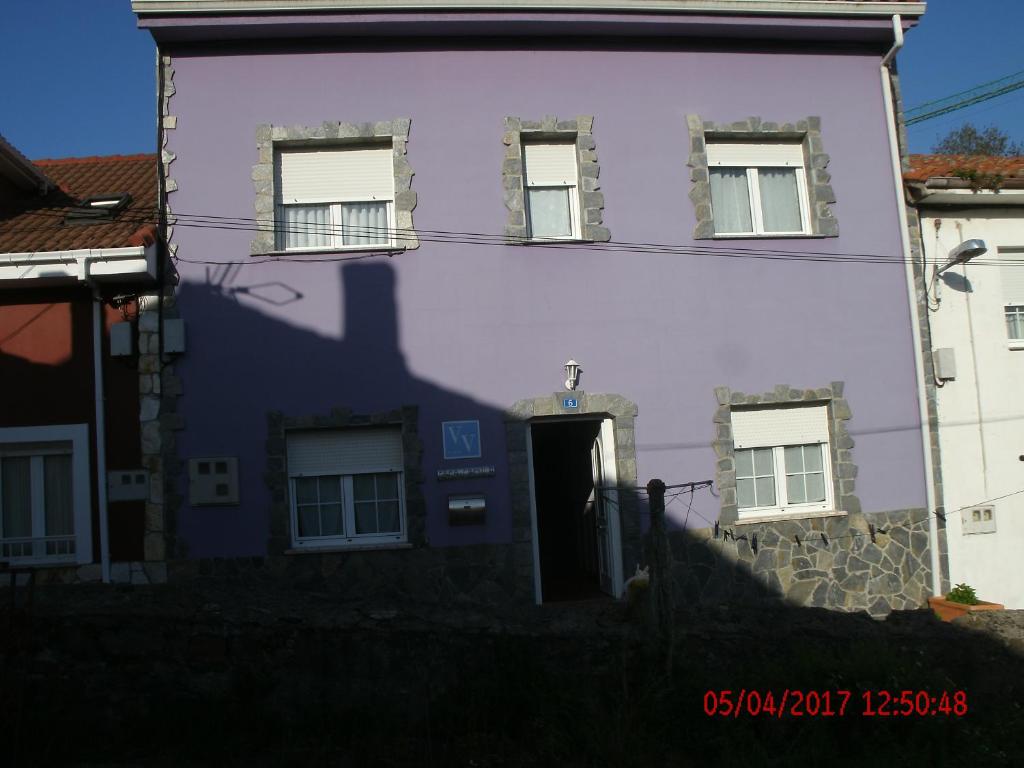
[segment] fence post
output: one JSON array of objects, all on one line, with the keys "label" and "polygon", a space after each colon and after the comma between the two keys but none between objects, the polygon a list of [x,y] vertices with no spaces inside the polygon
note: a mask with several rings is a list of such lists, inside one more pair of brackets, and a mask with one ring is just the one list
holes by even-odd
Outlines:
[{"label": "fence post", "polygon": [[673,662],[674,632],[674,609],[672,589],[671,554],[665,523],[665,484],[659,479],[652,479],[647,485],[650,512],[651,578],[651,594],[657,646],[663,655],[667,673],[671,674]]}]

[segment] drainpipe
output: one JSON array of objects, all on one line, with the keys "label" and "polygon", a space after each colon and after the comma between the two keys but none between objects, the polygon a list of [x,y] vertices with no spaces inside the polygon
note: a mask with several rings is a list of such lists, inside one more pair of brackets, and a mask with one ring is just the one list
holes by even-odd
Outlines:
[{"label": "drainpipe", "polygon": [[935,595],[941,595],[941,580],[937,520],[933,513],[937,511],[931,448],[931,433],[928,410],[921,334],[917,309],[917,298],[913,270],[913,257],[910,241],[903,186],[901,161],[889,66],[898,51],[902,48],[904,40],[901,17],[895,14],[892,18],[894,37],[894,44],[882,59],[880,73],[888,129],[896,207],[898,213],[908,295],[921,427],[921,437],[926,480],[926,500],[928,512],[928,530],[931,556],[932,590]]},{"label": "drainpipe", "polygon": [[96,455],[96,474],[99,520],[101,573],[103,583],[110,583],[111,575],[109,547],[107,483],[105,430],[104,391],[102,344],[103,336],[102,308],[103,303],[99,288],[89,275],[90,259],[85,259],[84,264],[84,278],[86,283],[92,290],[93,359],[94,375]]}]

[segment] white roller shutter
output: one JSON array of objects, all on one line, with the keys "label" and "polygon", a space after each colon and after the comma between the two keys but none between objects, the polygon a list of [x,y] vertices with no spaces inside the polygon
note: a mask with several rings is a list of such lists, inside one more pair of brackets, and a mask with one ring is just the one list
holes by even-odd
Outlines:
[{"label": "white roller shutter", "polygon": [[1000,270],[1005,305],[1024,305],[1024,250],[1014,249],[1000,249],[999,254],[1001,265]]},{"label": "white roller shutter", "polygon": [[391,200],[394,195],[393,155],[391,148],[360,148],[352,149],[280,150],[276,156],[276,181],[281,203],[324,203],[346,201]]},{"label": "white roller shutter", "polygon": [[745,143],[707,142],[706,147],[707,158],[709,167],[803,167],[804,161],[802,143]]},{"label": "white roller shutter", "polygon": [[287,451],[288,471],[290,476],[305,476],[378,472],[401,472],[403,468],[403,457],[401,431],[396,427],[375,429],[325,430],[291,432],[287,433]]},{"label": "white roller shutter", "polygon": [[531,143],[523,144],[526,182],[528,186],[576,186],[577,180],[576,147],[571,143]]},{"label": "white roller shutter", "polygon": [[732,421],[735,448],[746,448],[825,443],[829,441],[826,406],[811,406],[809,407],[789,407],[753,410],[732,410]]}]

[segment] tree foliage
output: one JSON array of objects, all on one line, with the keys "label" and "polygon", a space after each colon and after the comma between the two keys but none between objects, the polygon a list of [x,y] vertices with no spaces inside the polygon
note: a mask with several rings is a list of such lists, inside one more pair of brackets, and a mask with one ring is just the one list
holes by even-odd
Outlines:
[{"label": "tree foliage", "polygon": [[965,155],[1014,156],[1024,154],[1024,148],[1020,143],[1011,140],[1006,133],[993,126],[980,130],[970,123],[966,123],[961,127],[952,131],[933,147],[933,154]]}]

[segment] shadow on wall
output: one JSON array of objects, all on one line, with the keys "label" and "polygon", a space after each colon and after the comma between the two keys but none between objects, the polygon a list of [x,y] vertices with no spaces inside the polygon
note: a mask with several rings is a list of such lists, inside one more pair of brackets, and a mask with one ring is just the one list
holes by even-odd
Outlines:
[{"label": "shadow on wall", "polygon": [[[179,439],[182,460],[195,456],[239,456],[242,503],[234,507],[181,507],[177,528],[179,558],[185,552],[191,560],[172,568],[172,575],[230,575],[321,588],[373,600],[439,603],[467,599],[496,606],[533,600],[533,571],[529,499],[512,499],[509,473],[526,471],[507,462],[505,412],[413,375],[402,354],[396,299],[396,271],[390,263],[361,261],[341,266],[298,264],[283,275],[243,283],[244,270],[209,276],[206,283],[183,282],[177,302],[193,333],[189,354],[182,362],[186,430]],[[877,616],[924,604],[930,582],[925,521],[903,529],[901,520],[853,514],[849,517],[748,528],[759,542],[714,540],[708,531],[672,532],[673,574],[680,602],[699,605],[780,603],[868,611]],[[339,427],[373,423],[375,419],[402,423],[406,432],[406,495],[410,550],[288,555],[290,514],[283,445],[285,428]],[[443,461],[441,422],[462,419],[480,420],[483,456],[469,460]],[[339,281],[343,313],[342,338],[336,339],[304,329],[327,313],[312,300],[326,274]],[[547,532],[566,550],[564,559],[580,558],[582,571],[593,572],[594,547],[579,526],[540,525],[542,550]],[[450,525],[448,495],[484,493],[488,507],[483,524]],[[623,529],[647,529],[644,494],[619,488]],[[436,470],[482,464],[496,467],[496,477],[440,482]],[[850,535],[855,530],[868,531],[868,518],[893,535],[869,544]],[[541,569],[556,574],[561,556],[548,547],[542,552]],[[581,487],[563,495],[584,508],[589,489]],[[452,351],[440,339],[436,348],[441,365]],[[186,496],[185,477],[171,478],[172,488]],[[640,541],[623,541],[625,551],[640,552]],[[258,309],[257,300],[272,306],[276,317]],[[627,577],[635,565],[631,555],[622,563]],[[708,449],[709,475],[715,455]],[[586,514],[575,507],[564,514]],[[823,532],[831,543],[818,543]]]}]

